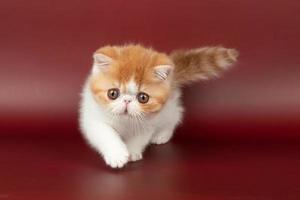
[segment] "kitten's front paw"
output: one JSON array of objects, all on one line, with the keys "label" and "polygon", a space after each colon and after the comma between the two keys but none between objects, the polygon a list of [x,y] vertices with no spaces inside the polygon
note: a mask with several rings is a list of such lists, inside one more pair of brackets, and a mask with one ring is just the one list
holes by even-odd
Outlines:
[{"label": "kitten's front paw", "polygon": [[108,165],[113,168],[122,168],[129,160],[129,154],[127,150],[121,150],[117,151],[111,152],[105,155],[104,154],[104,159],[107,165]]},{"label": "kitten's front paw", "polygon": [[158,145],[167,143],[171,138],[172,136],[172,132],[163,132],[159,134],[154,136],[151,140],[150,143],[152,144],[156,144]]},{"label": "kitten's front paw", "polygon": [[142,153],[130,153],[130,161],[134,162],[142,159],[143,158]]}]

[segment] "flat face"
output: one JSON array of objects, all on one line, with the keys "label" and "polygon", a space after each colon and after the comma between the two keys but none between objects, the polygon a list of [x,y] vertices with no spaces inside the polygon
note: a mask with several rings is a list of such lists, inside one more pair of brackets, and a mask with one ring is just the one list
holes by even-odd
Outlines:
[{"label": "flat face", "polygon": [[158,77],[156,73],[157,66],[169,66],[173,64],[165,54],[158,53],[150,49],[144,48],[138,45],[130,45],[123,47],[105,47],[98,50],[95,54],[102,54],[112,59],[111,63],[107,66],[103,67],[100,71],[92,76],[90,83],[91,89],[96,100],[102,105],[114,114],[127,114],[133,116],[139,116],[157,112],[160,110],[167,100],[170,92],[170,83],[169,79],[163,80]]}]

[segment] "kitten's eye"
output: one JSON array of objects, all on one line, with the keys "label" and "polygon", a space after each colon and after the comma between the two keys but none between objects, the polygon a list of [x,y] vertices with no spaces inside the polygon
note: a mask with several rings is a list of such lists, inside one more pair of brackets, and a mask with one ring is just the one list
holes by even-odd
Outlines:
[{"label": "kitten's eye", "polygon": [[107,96],[112,100],[114,100],[118,98],[120,94],[119,89],[115,88],[111,89],[109,89],[107,93]]},{"label": "kitten's eye", "polygon": [[148,102],[149,100],[149,95],[145,93],[141,92],[137,94],[137,98],[139,102],[144,104]]}]

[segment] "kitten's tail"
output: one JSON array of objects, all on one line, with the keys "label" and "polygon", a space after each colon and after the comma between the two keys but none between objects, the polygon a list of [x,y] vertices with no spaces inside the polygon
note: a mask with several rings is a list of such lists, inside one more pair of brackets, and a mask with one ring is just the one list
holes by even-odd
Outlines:
[{"label": "kitten's tail", "polygon": [[239,54],[237,50],[233,49],[229,49],[221,47],[206,47],[202,48],[188,50],[179,50],[172,52],[170,56],[175,65],[174,76],[174,80],[177,85],[183,85],[194,81],[201,80],[207,80],[219,76],[222,72],[226,70],[236,62]]}]

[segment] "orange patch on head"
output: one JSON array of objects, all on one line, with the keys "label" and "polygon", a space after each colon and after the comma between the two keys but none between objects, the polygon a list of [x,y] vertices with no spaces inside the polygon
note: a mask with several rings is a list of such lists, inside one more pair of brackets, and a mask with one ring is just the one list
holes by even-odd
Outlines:
[{"label": "orange patch on head", "polygon": [[144,79],[149,75],[148,80],[150,78],[152,79],[153,68],[159,65],[164,65],[168,64],[172,65],[172,62],[167,55],[163,53],[159,53],[151,49],[142,47],[141,45],[129,45],[125,46],[108,46],[101,48],[95,52],[95,54],[100,53],[112,58],[113,62],[108,70],[112,72],[118,79],[121,83],[125,83],[129,81],[133,76],[137,84],[141,84]]}]

